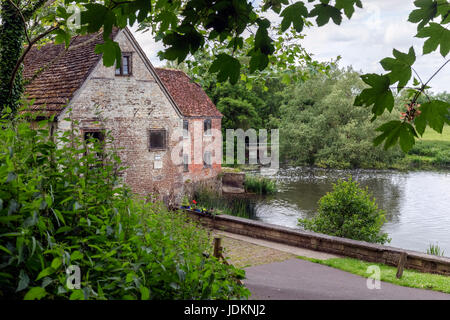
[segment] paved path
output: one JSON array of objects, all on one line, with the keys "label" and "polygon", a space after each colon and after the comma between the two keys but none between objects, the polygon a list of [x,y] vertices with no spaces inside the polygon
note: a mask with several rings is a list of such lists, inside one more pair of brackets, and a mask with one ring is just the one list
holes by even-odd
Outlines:
[{"label": "paved path", "polygon": [[381,289],[367,289],[367,279],[353,274],[329,267],[303,260],[294,258],[278,262],[270,263],[246,268],[246,277],[245,284],[252,294],[251,299],[272,300],[323,300],[338,299],[343,300],[394,299],[405,300],[412,299],[416,300],[427,299],[450,299],[450,295],[434,291],[403,287],[381,281]]}]

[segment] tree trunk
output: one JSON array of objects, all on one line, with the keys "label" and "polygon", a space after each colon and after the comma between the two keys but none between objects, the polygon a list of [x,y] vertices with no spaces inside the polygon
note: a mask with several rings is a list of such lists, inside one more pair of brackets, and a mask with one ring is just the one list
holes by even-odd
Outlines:
[{"label": "tree trunk", "polygon": [[[17,9],[12,5],[10,1],[6,0],[1,2],[1,10],[0,41],[0,112],[9,106],[12,110],[14,114],[19,106],[19,101],[23,93],[22,70],[22,66],[18,72],[11,89],[9,83],[15,66],[21,55],[23,48],[23,43],[25,39],[24,23]],[[20,0],[12,0],[18,5],[20,4]]]}]

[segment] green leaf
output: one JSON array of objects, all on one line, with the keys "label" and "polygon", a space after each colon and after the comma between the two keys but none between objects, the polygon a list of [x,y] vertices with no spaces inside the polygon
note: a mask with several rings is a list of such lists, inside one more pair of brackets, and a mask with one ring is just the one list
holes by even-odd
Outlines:
[{"label": "green leaf", "polygon": [[60,267],[62,263],[62,259],[59,257],[55,257],[57,258],[54,258],[51,264],[51,269],[52,267],[55,271],[56,270]]},{"label": "green leaf", "polygon": [[38,287],[33,287],[27,292],[24,298],[24,300],[39,300],[43,298],[47,295],[47,293],[44,288]]},{"label": "green leaf", "polygon": [[225,82],[228,78],[231,84],[235,84],[239,78],[241,65],[239,61],[235,58],[227,54],[221,53],[216,58],[209,68],[209,73],[218,73],[217,78],[219,82]]},{"label": "green leaf", "polygon": [[335,24],[339,25],[342,21],[342,15],[340,10],[335,7],[329,5],[324,3],[320,4],[314,5],[314,9],[310,11],[309,17],[313,17],[317,16],[316,21],[318,25],[318,26],[322,26],[328,23],[331,18]]},{"label": "green leaf", "polygon": [[76,251],[72,252],[70,259],[72,261],[78,260],[83,258],[83,254],[79,251]]},{"label": "green leaf", "polygon": [[415,142],[415,137],[417,136],[414,129],[411,124],[397,120],[395,120],[384,124],[375,130],[383,133],[374,139],[374,145],[376,146],[380,144],[385,141],[384,149],[388,150],[387,149],[393,146],[400,140],[400,146],[403,152],[408,152],[413,146]]},{"label": "green leaf", "polygon": [[450,31],[441,25],[437,23],[430,23],[430,25],[421,29],[417,34],[416,37],[421,38],[429,38],[425,42],[423,48],[423,54],[427,54],[437,50],[437,47],[440,46],[440,52],[443,57],[446,57],[450,50]]},{"label": "green leaf", "polygon": [[85,297],[82,289],[77,289],[75,290],[74,290],[70,296],[69,300],[85,300]]},{"label": "green leaf", "polygon": [[285,8],[280,15],[283,19],[281,23],[281,31],[283,32],[287,30],[291,23],[297,32],[302,32],[304,25],[304,17],[308,17],[308,11],[303,2],[299,1]]},{"label": "green leaf", "polygon": [[149,300],[150,296],[150,291],[147,287],[143,286],[141,286],[140,289],[141,296],[141,300]]},{"label": "green leaf", "polygon": [[18,286],[16,290],[16,292],[18,292],[27,288],[29,284],[30,280],[28,276],[23,269],[22,271],[21,269],[19,276],[19,281]]},{"label": "green leaf", "polygon": [[436,16],[437,12],[437,2],[433,0],[418,0],[413,3],[418,9],[412,11],[409,16],[408,21],[415,23],[419,23],[417,27],[419,31],[421,29]]},{"label": "green leaf", "polygon": [[442,133],[443,129],[445,123],[450,124],[449,116],[450,104],[446,102],[438,100],[432,100],[432,101],[422,104],[419,109],[421,114],[415,118],[414,122],[417,132],[422,136],[427,125],[439,133]]},{"label": "green leaf", "polygon": [[394,98],[389,86],[390,86],[390,81],[389,77],[385,75],[370,74],[366,74],[361,76],[362,80],[372,88],[367,88],[362,91],[361,94],[356,97],[354,105],[357,106],[369,106],[373,105],[372,112],[375,116],[382,115],[385,109],[392,111],[394,104]]},{"label": "green leaf", "polygon": [[391,84],[393,84],[398,81],[398,91],[405,87],[408,82],[411,78],[412,74],[412,70],[411,68],[414,63],[416,58],[413,46],[409,50],[408,54],[403,53],[395,49],[393,50],[393,54],[395,58],[386,58],[380,61],[383,68],[387,71],[392,71],[386,75],[389,76]]},{"label": "green leaf", "polygon": [[106,67],[110,67],[114,65],[118,65],[117,66],[121,64],[121,51],[120,47],[117,42],[110,40],[112,39],[107,39],[103,44],[97,44],[94,52],[97,54],[103,54],[103,63]]},{"label": "green leaf", "polygon": [[344,12],[349,19],[351,18],[355,10],[354,6],[356,5],[357,6],[360,8],[362,8],[362,4],[360,0],[336,0],[336,8],[340,9],[344,9]]},{"label": "green leaf", "polygon": [[56,270],[51,267],[47,267],[49,268],[46,268],[39,273],[36,279],[36,281],[39,280],[44,277],[54,273],[55,271]]}]

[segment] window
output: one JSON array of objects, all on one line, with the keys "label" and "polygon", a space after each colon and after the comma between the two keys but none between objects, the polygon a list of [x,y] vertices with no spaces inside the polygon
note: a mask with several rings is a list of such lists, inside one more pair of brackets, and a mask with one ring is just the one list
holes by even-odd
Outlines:
[{"label": "window", "polygon": [[189,172],[189,156],[188,154],[184,154],[183,157],[183,162],[184,172]]},{"label": "window", "polygon": [[86,148],[84,154],[86,157],[90,151],[91,153],[92,148],[94,148],[93,144],[95,143],[95,155],[98,161],[97,165],[101,165],[103,161],[104,156],[103,151],[104,135],[103,131],[94,129],[90,131],[88,130],[83,130],[83,136],[84,140],[86,143]]},{"label": "window", "polygon": [[115,71],[115,75],[118,76],[127,76],[131,75],[131,61],[132,61],[131,57],[131,53],[123,53],[122,56],[122,61],[121,66],[117,66]]},{"label": "window", "polygon": [[204,120],[204,135],[210,136],[211,134],[211,119],[208,119]]},{"label": "window", "polygon": [[162,129],[158,129],[160,130],[150,130],[149,139],[149,149],[150,151],[155,150],[165,150],[166,148],[166,130]]},{"label": "window", "polygon": [[210,151],[206,151],[204,154],[204,160],[203,158],[204,168],[211,168],[212,166],[211,156],[211,152]]},{"label": "window", "polygon": [[104,140],[104,136],[102,132],[100,131],[85,131],[84,134],[84,140],[88,142],[91,141],[98,140],[96,141],[103,142]]},{"label": "window", "polygon": [[183,120],[183,137],[186,138],[189,136],[189,124],[188,120]]}]

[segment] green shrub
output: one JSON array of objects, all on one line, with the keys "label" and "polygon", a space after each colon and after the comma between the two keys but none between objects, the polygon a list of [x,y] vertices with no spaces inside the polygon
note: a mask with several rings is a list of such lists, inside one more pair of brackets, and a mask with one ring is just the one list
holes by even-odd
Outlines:
[{"label": "green shrub", "polygon": [[318,213],[313,219],[299,219],[299,225],[305,229],[334,236],[382,244],[390,241],[387,234],[381,232],[381,228],[385,220],[384,212],[378,208],[375,202],[370,196],[367,189],[360,188],[359,184],[350,177],[348,181],[340,180],[333,186],[333,191],[327,194],[320,199]]},{"label": "green shrub", "polygon": [[[0,299],[209,299],[247,298],[250,292],[235,281],[244,272],[202,255],[212,251],[208,234],[180,213],[169,212],[162,204],[146,203],[133,197],[120,178],[121,166],[108,133],[105,144],[94,140],[86,144],[75,129],[56,137],[51,136],[48,121],[41,121],[36,129],[32,129],[29,122],[21,120],[8,121],[2,118],[0,139]],[[72,290],[68,287],[66,270],[71,265],[79,266],[81,273],[81,288]]]},{"label": "green shrub", "polygon": [[245,178],[244,185],[245,189],[247,192],[251,192],[262,195],[269,194],[274,194],[277,190],[276,182],[273,180],[265,177],[259,176],[250,175],[246,175]]}]

